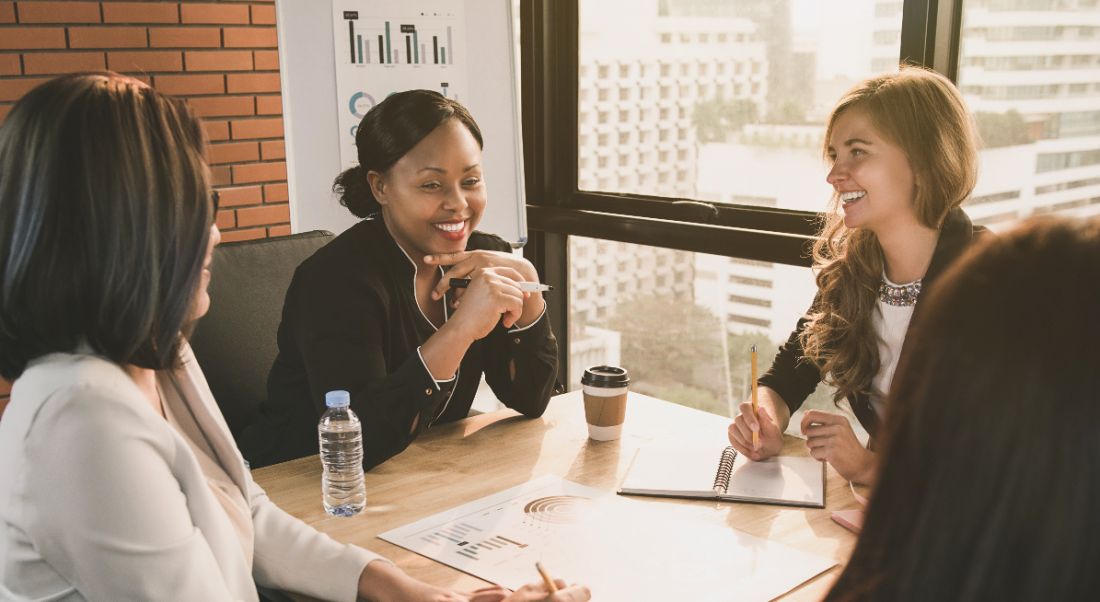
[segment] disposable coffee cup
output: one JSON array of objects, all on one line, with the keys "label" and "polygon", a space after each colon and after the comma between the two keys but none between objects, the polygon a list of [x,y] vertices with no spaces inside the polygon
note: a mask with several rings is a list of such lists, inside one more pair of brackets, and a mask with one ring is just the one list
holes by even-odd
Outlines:
[{"label": "disposable coffee cup", "polygon": [[583,394],[587,424],[590,438],[597,441],[608,441],[620,438],[625,417],[628,392],[629,377],[627,371],[622,367],[601,365],[586,369],[582,377]]}]

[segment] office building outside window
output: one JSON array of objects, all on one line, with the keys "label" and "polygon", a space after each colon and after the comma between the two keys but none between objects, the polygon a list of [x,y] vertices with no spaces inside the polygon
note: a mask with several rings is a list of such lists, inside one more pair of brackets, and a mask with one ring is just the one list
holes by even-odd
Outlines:
[{"label": "office building outside window", "polygon": [[1100,215],[1100,3],[1095,0],[1064,0],[1057,2],[1030,0],[965,0],[958,83],[977,124],[983,142],[979,180],[966,210],[976,222],[999,231],[1031,216],[1052,214],[1081,217]]}]

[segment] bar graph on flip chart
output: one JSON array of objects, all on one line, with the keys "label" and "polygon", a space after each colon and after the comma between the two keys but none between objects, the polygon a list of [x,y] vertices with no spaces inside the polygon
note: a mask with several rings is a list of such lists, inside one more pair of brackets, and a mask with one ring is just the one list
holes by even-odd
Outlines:
[{"label": "bar graph on flip chart", "polygon": [[394,92],[418,88],[438,91],[445,96],[462,102],[467,90],[468,77],[465,56],[465,23],[463,3],[441,0],[412,0],[400,2],[380,2],[376,0],[333,0],[332,11],[341,149],[341,160],[345,167],[356,164],[357,156],[354,141],[358,123],[373,106]]},{"label": "bar graph on flip chart", "polygon": [[376,64],[393,66],[404,65],[453,65],[455,60],[454,43],[454,25],[432,23],[440,18],[432,16],[409,20],[413,22],[399,22],[387,19],[380,22],[373,22],[360,20],[358,11],[343,11],[343,19],[346,23],[348,63],[354,65]]}]

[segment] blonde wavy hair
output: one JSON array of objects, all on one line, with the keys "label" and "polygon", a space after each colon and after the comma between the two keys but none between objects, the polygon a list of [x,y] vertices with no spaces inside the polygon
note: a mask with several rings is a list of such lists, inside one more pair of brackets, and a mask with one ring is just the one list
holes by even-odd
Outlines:
[{"label": "blonde wavy hair", "polygon": [[[904,65],[899,72],[870,78],[848,91],[838,102],[827,121],[823,154],[828,158],[828,142],[838,118],[847,111],[858,110],[867,115],[878,134],[904,152],[914,176],[913,204],[918,220],[927,227],[939,229],[950,210],[959,206],[969,195],[975,183],[977,171],[977,141],[973,124],[959,91],[948,78],[923,68]],[[872,320],[885,259],[877,237],[868,229],[847,229],[840,211],[838,195],[834,194],[812,251],[818,294],[809,316],[810,321],[800,336],[805,358],[817,365],[827,383],[836,387],[834,400],[869,391],[872,380],[881,365]]]}]

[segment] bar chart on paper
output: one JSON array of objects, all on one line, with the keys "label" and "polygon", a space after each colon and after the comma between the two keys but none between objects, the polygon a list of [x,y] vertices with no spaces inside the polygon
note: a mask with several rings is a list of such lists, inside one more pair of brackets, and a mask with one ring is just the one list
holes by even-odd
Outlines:
[{"label": "bar chart on paper", "polygon": [[468,78],[465,53],[465,25],[463,3],[445,0],[333,0],[333,24],[339,123],[341,139],[341,161],[344,167],[354,165],[357,159],[354,143],[355,132],[360,120],[373,106],[395,92],[413,89],[435,90],[445,96],[461,101],[466,92]]}]

